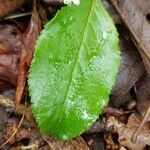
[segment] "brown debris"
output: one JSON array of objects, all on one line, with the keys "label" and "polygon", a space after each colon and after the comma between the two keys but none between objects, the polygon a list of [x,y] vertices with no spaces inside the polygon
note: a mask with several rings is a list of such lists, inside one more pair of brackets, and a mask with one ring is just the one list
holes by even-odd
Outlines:
[{"label": "brown debris", "polygon": [[[150,106],[149,106],[141,122],[139,126],[135,131],[132,136],[131,139],[133,143],[136,143],[138,135],[140,131],[148,121],[148,119],[150,115]],[[150,123],[149,124],[150,126]],[[150,145],[150,144],[149,143],[149,145]]]},{"label": "brown debris", "polygon": [[44,2],[50,5],[59,5],[63,3],[63,0],[41,0]]},{"label": "brown debris", "polygon": [[59,149],[64,150],[90,150],[88,146],[86,144],[84,140],[80,136],[76,138],[71,140],[72,141],[66,141],[54,140],[53,138],[46,136],[42,137],[45,139],[49,146],[49,150],[61,150]]},{"label": "brown debris", "polygon": [[88,134],[83,136],[83,138],[87,144],[90,150],[104,150],[105,148],[105,143],[104,145],[105,142],[103,136],[103,134],[101,133],[95,133],[91,134]]},{"label": "brown debris", "polygon": [[150,43],[149,45],[150,37],[150,28],[149,21],[147,17],[147,15],[149,15],[150,4],[148,0],[111,0],[112,3],[121,17],[123,21],[127,26],[133,38],[133,40],[139,51],[141,55],[146,69],[149,75],[150,75]]},{"label": "brown debris", "polygon": [[137,53],[137,49],[132,41],[128,31],[124,25],[118,24],[117,27],[119,34],[120,44],[122,60],[121,59],[121,64],[115,87],[113,88],[111,102],[115,107],[121,107],[123,104],[132,100],[130,92],[130,90],[140,78],[141,78],[145,71],[142,61],[142,60],[138,52]]},{"label": "brown debris", "polygon": [[137,53],[135,45],[133,43],[128,31],[127,30],[124,25],[118,25],[118,29],[119,33],[120,44],[122,60],[117,83],[114,89],[113,90],[114,94],[121,95],[125,95],[131,88],[142,76],[145,71],[143,67],[142,59],[141,58],[139,54]]},{"label": "brown debris", "polygon": [[18,131],[18,130],[20,127],[24,119],[24,115],[23,115],[17,127],[14,127],[14,130],[11,131],[11,133],[12,131],[11,136],[9,136],[7,140],[1,145],[0,146],[0,150],[2,148],[8,143],[12,140]]},{"label": "brown debris", "polygon": [[3,23],[1,23],[0,26],[0,81],[7,81],[12,84],[16,85],[17,83],[18,69],[19,55],[20,55],[21,41],[20,43],[21,35],[20,30],[18,29],[14,23],[9,24]]},{"label": "brown debris", "polygon": [[14,11],[25,3],[26,0],[0,0],[0,19],[4,18],[5,16]]},{"label": "brown debris", "polygon": [[18,104],[19,104],[24,93],[28,72],[31,62],[33,56],[35,43],[41,29],[41,24],[40,19],[38,13],[36,9],[36,5],[34,3],[33,10],[30,22],[27,29],[26,30],[23,35],[21,51],[19,67],[19,72],[17,85],[15,97],[15,103]]},{"label": "brown debris", "polygon": [[106,149],[107,150],[118,150],[120,147],[119,143],[115,143],[114,140],[114,138],[112,134],[107,134],[109,135],[105,135]]},{"label": "brown debris", "polygon": [[136,136],[136,143],[132,142],[132,136],[135,131],[140,125],[142,121],[142,119],[138,114],[134,113],[129,117],[129,119],[127,125],[125,126],[122,124],[117,123],[117,121],[114,122],[116,123],[113,123],[114,126],[119,135],[119,139],[118,139],[120,144],[123,146],[127,147],[130,150],[142,150],[144,149],[146,145],[150,145],[150,128],[149,123],[145,124],[138,132]]},{"label": "brown debris", "polygon": [[[142,115],[140,116],[145,116],[143,115],[147,112],[146,111],[150,105],[150,76],[146,75],[145,75],[135,84],[135,88],[137,100],[137,107],[136,105],[137,111]],[[150,116],[149,119],[150,121]]]},{"label": "brown debris", "polygon": [[12,101],[9,99],[1,95],[0,96],[0,105],[6,107],[14,107],[14,105],[13,101]]},{"label": "brown debris", "polygon": [[139,126],[136,130],[132,136],[132,141],[134,141],[135,143],[137,136],[138,133],[145,124],[146,123],[149,121],[150,121],[150,89],[149,91],[150,87],[150,76],[146,75],[145,75],[136,83],[135,88],[137,100],[137,104],[136,106],[137,110],[139,113],[143,118]]}]

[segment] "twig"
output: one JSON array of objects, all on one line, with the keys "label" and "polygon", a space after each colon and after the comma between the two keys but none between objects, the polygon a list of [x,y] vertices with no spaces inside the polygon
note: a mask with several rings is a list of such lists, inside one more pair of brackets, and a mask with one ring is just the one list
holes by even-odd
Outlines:
[{"label": "twig", "polygon": [[44,2],[50,5],[57,5],[55,6],[59,5],[58,6],[63,4],[63,0],[43,0]]},{"label": "twig", "polygon": [[31,12],[26,12],[28,13],[22,13],[16,14],[12,14],[4,18],[4,20],[9,20],[23,17],[28,16],[32,14]]},{"label": "twig", "polygon": [[3,97],[5,96],[0,95],[0,105],[2,105],[8,107],[14,107],[15,106],[13,102],[13,101],[10,100],[10,99]]},{"label": "twig", "polygon": [[45,136],[42,136],[42,137],[46,142],[51,150],[55,150],[55,149],[52,145],[47,139],[49,137]]}]

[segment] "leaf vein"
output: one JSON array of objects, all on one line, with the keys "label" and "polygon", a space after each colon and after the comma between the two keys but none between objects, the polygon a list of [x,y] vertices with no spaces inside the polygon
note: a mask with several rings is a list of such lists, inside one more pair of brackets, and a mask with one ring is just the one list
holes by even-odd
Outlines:
[{"label": "leaf vein", "polygon": [[89,19],[90,21],[91,15],[92,14],[96,1],[97,0],[93,0],[90,12],[89,13],[86,24],[85,25],[85,26],[81,40],[79,48],[77,53],[78,53],[75,59],[75,60],[72,71],[71,72],[71,76],[70,77],[68,86],[64,97],[65,97],[65,99],[63,105],[63,109],[61,113],[60,118],[57,124],[58,125],[62,118],[64,111],[65,106],[64,108],[66,101],[67,97],[71,84],[73,76],[75,69],[76,64],[79,56],[79,52],[80,52],[82,48],[82,44],[84,43],[85,34],[87,29],[90,22]]}]

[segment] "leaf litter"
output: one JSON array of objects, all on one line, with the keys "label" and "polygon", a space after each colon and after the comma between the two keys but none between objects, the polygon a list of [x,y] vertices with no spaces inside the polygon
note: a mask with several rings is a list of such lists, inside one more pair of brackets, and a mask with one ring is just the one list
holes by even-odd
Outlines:
[{"label": "leaf litter", "polygon": [[[150,98],[149,93],[149,76],[145,72],[144,67],[139,54],[137,51],[140,47],[135,40],[132,32],[128,32],[127,29],[129,26],[127,20],[124,24],[112,5],[106,0],[105,0],[105,4],[107,4],[107,8],[114,19],[119,32],[123,60],[119,75],[117,84],[112,93],[110,104],[110,107],[117,112],[123,112],[118,115],[104,111],[104,115],[101,115],[94,127],[94,129],[90,130],[82,135],[82,140],[76,140],[76,146],[71,142],[68,143],[69,148],[77,149],[81,149],[85,147],[92,149],[96,149],[98,145],[102,142],[102,149],[109,148],[103,139],[97,142],[98,137],[104,139],[109,132],[112,137],[112,141],[114,133],[118,134],[117,144],[119,142],[119,149],[144,149],[148,145],[150,145],[149,128],[149,117],[146,118],[144,124],[136,134],[136,141],[132,142],[132,137],[140,125],[149,106],[149,102]],[[15,99],[15,89],[18,84],[18,78],[22,40],[25,32],[28,27],[24,27],[22,21],[14,20],[4,21],[0,23],[0,66],[2,66],[0,70],[0,93],[11,98],[11,100],[4,97],[0,97],[0,121],[0,143],[1,145],[6,142],[18,125],[24,110],[30,113],[26,113],[21,125],[16,134],[3,148],[8,149],[56,149],[62,146],[63,142],[60,143],[50,137],[44,137],[40,134],[34,121],[34,117],[31,112],[29,101],[29,99],[20,94],[20,103],[24,103],[25,97],[28,104],[27,105],[27,109],[24,104],[20,104],[15,108],[15,104],[13,100]],[[124,4],[126,8],[131,9],[128,5],[132,2],[132,4],[135,8],[136,15],[142,13],[142,17],[140,16],[137,20],[143,18],[144,22],[148,20],[149,3],[146,1],[142,2],[139,0],[136,5],[135,1],[129,1]],[[139,31],[138,37],[145,39],[144,35],[149,35],[144,33],[149,31],[147,25],[143,32],[140,36],[141,30],[134,30],[135,33]],[[46,2],[47,8],[46,12],[51,12],[48,8],[56,6],[62,6],[62,2],[55,4],[50,2],[50,7]],[[129,111],[127,106],[131,101],[135,101],[135,106]],[[23,90],[23,95],[28,95],[27,90]],[[140,52],[143,59],[148,57]],[[41,5],[45,8],[45,2],[43,0]],[[26,43],[34,42],[29,37],[29,41]],[[91,140],[87,140],[84,136],[88,136]],[[29,23],[30,17],[25,17]],[[141,24],[136,24],[140,29]],[[130,12],[124,11],[126,15]],[[145,66],[150,64],[144,62]],[[135,17],[133,15],[130,21]],[[25,75],[23,81],[26,81]],[[20,5],[16,6],[20,8]],[[15,11],[13,10],[9,11],[10,12]],[[25,87],[24,84],[22,90]],[[80,148],[80,142],[82,143]],[[127,111],[130,113],[125,113]]]},{"label": "leaf litter", "polygon": [[24,93],[25,87],[26,85],[27,75],[31,62],[33,56],[35,43],[40,31],[41,31],[41,23],[37,10],[35,0],[34,0],[32,13],[30,21],[27,28],[23,34],[22,37],[21,52],[20,56],[19,69],[18,79],[16,91],[15,98],[15,103],[18,104],[19,104]]}]

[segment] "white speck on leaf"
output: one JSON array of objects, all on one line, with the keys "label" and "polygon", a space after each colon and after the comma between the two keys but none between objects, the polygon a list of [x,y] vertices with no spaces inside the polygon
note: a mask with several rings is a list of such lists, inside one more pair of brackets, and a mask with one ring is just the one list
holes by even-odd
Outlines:
[{"label": "white speck on leaf", "polygon": [[87,119],[89,117],[86,111],[84,111],[83,114],[82,118],[85,119]]},{"label": "white speck on leaf", "polygon": [[74,3],[72,4],[79,5],[80,4],[80,0],[64,0],[64,4],[69,4]]}]

